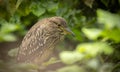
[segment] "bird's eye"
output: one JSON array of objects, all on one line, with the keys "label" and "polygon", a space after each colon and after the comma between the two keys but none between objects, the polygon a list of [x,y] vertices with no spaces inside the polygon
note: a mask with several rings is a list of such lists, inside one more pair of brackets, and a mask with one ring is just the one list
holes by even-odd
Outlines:
[{"label": "bird's eye", "polygon": [[58,26],[61,26],[59,23]]}]

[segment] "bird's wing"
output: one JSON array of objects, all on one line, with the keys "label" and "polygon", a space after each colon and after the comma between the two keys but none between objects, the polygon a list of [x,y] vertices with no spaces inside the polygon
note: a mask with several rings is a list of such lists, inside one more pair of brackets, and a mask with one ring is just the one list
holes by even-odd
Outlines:
[{"label": "bird's wing", "polygon": [[51,35],[45,32],[47,31],[44,31],[48,28],[40,28],[40,26],[35,27],[35,26],[31,28],[29,32],[28,30],[28,32],[24,38],[21,45],[19,49],[17,58],[18,62],[30,62],[34,61],[35,58],[40,57],[43,55],[46,50],[47,49],[52,48],[55,44],[55,42],[59,39],[57,38],[51,34]]}]

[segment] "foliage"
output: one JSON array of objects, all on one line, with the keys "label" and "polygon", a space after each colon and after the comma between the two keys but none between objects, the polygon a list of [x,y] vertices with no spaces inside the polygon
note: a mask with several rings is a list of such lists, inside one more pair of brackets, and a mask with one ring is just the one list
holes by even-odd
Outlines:
[{"label": "foliage", "polygon": [[12,72],[25,72],[23,71],[28,72],[33,72],[31,71],[35,72],[39,72],[37,71],[38,67],[38,66],[31,64],[16,64],[13,62],[5,62],[1,60],[0,61],[0,71],[3,72],[9,72],[7,71]]},{"label": "foliage", "polygon": [[[73,37],[67,37],[67,39],[68,39],[74,43],[78,43],[76,47],[72,51],[66,50],[68,51],[62,51],[59,55],[61,62],[63,62],[66,66],[63,67],[56,70],[56,72],[117,72],[120,70],[120,66],[119,62],[120,58],[119,56],[120,52],[120,36],[119,38],[120,32],[120,0],[51,0],[53,1],[47,0],[0,0],[0,42],[4,42],[15,41],[20,37],[25,35],[26,31],[38,20],[47,17],[56,16],[60,16],[64,17],[67,21],[69,26],[75,34],[77,36]],[[15,66],[15,71],[10,71],[13,72],[18,72],[21,68],[17,65],[13,65],[12,68],[6,68],[8,67],[6,66],[11,64],[8,62],[6,63],[2,61],[0,61],[0,65],[2,66],[1,70],[5,72],[6,70],[4,69],[12,70]],[[11,56],[15,56],[16,52],[12,49],[8,54]],[[24,65],[20,66],[26,69],[24,70],[30,72],[32,72],[28,70],[32,67],[28,65],[28,68],[24,67]],[[117,65],[114,64],[118,63]],[[34,68],[37,69],[37,67]],[[51,62],[54,63],[56,62]]]}]

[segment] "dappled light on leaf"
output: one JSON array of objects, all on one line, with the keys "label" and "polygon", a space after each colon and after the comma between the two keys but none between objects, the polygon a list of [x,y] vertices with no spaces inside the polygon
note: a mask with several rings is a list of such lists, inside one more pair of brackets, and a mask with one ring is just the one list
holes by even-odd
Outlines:
[{"label": "dappled light on leaf", "polygon": [[3,24],[1,30],[0,28],[0,33],[9,33],[17,30],[18,26],[17,28],[17,25],[9,23],[5,24]]},{"label": "dappled light on leaf", "polygon": [[77,51],[81,53],[87,55],[85,56],[90,56],[94,57],[98,55],[100,53],[111,54],[113,51],[112,47],[107,44],[108,43],[101,42],[98,42],[94,43],[85,43],[78,45],[76,51]]},{"label": "dappled light on leaf", "polygon": [[120,28],[120,15],[114,14],[111,13],[103,10],[98,9],[100,10],[97,10],[98,19],[98,23],[99,22],[105,25],[105,28],[110,29],[115,27]]},{"label": "dappled light on leaf", "polygon": [[17,39],[15,35],[11,34],[4,34],[2,35],[4,36],[0,35],[0,41],[16,41]]},{"label": "dappled light on leaf", "polygon": [[82,59],[83,57],[83,55],[77,52],[67,51],[65,51],[61,53],[60,56],[60,57],[62,61],[63,62],[67,64],[72,64]]},{"label": "dappled light on leaf", "polygon": [[90,39],[92,40],[96,40],[100,35],[102,31],[100,29],[90,28],[83,28],[82,30],[85,35]]}]

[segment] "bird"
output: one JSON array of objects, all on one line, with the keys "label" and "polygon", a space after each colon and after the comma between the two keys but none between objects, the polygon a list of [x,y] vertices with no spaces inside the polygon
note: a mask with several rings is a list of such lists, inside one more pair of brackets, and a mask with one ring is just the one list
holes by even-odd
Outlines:
[{"label": "bird", "polygon": [[20,44],[17,56],[17,62],[20,63],[30,63],[39,65],[43,63],[48,59],[49,59],[50,56],[53,52],[56,46],[60,41],[64,40],[65,35],[69,34],[73,34],[74,36],[74,34],[68,27],[65,19],[59,16],[54,16],[52,17],[44,18],[40,20],[30,28],[30,29],[26,34],[23,39],[21,45]]}]

